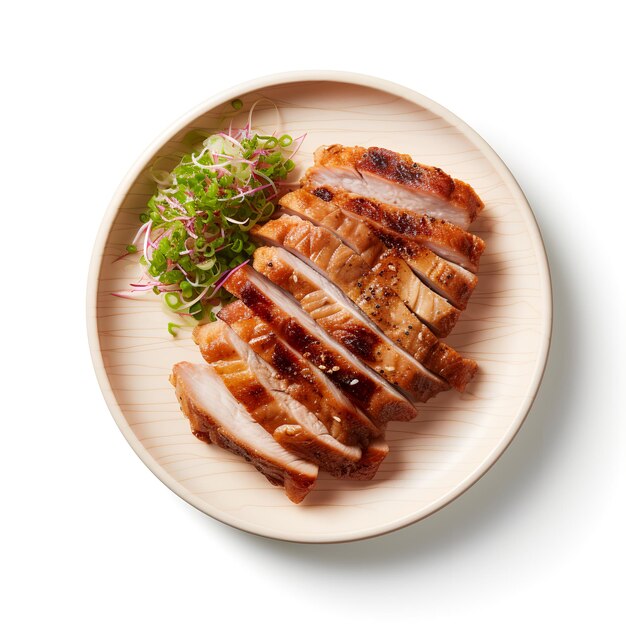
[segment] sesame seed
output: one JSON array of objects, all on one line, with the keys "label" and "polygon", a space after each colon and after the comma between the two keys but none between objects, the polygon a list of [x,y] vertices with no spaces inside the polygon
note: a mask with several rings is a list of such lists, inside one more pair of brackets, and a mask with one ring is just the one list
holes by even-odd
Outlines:
[{"label": "sesame seed", "polygon": [[358,379],[353,379],[349,384],[352,386],[358,384]]},{"label": "sesame seed", "polygon": [[321,364],[318,366],[320,370],[325,370],[326,368],[327,367],[322,364]]},{"label": "sesame seed", "polygon": [[333,416],[333,419],[338,422],[340,423],[341,421],[341,419],[337,416]]},{"label": "sesame seed", "polygon": [[388,371],[395,371],[395,367],[393,366],[385,366],[385,369]]},{"label": "sesame seed", "polygon": [[298,281],[298,276],[295,274],[292,275],[293,281],[295,283],[299,282]]}]

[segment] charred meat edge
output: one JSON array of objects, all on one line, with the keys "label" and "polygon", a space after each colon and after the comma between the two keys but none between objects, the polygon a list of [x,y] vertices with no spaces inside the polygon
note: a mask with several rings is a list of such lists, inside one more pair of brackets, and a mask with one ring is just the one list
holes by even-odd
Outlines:
[{"label": "charred meat edge", "polygon": [[415,401],[424,402],[440,392],[450,388],[449,384],[430,372],[388,338],[367,318],[355,306],[338,288],[320,274],[283,248],[260,247],[254,252],[254,267],[274,283],[294,296],[319,325],[356,356],[371,367],[389,382],[401,389]]},{"label": "charred meat edge", "polygon": [[[444,291],[456,271],[452,264],[437,256],[432,251],[422,248],[428,254],[405,259],[403,253],[407,248],[397,250],[387,247],[371,226],[367,225],[356,216],[332,204],[334,194],[329,188],[316,188],[313,193],[301,188],[285,195],[280,200],[281,212],[307,219],[315,224],[333,231],[346,245],[354,250],[371,267],[377,267],[383,259],[393,256],[398,274],[405,277],[400,284],[396,279],[396,285],[401,288],[397,293],[411,309],[440,337],[446,337],[457,322],[461,311],[448,301],[431,283],[435,283]],[[452,290],[459,289],[452,284]],[[470,273],[462,270],[466,274]]]},{"label": "charred meat edge", "polygon": [[343,444],[366,447],[377,431],[363,430],[363,424],[370,424],[369,419],[318,369],[287,344],[264,322],[239,300],[231,303],[219,311],[218,317],[227,323],[242,340],[247,342],[257,355],[276,370],[277,374],[289,384],[289,394],[316,414],[332,435]]},{"label": "charred meat edge", "polygon": [[[384,148],[346,147],[336,144],[331,146],[318,148],[314,153],[315,166],[307,171],[307,176],[323,185],[331,183],[323,175],[329,170],[338,170],[344,183],[336,186],[364,195],[374,197],[396,204],[396,199],[411,203],[407,208],[421,211],[457,224],[466,229],[485,206],[471,186],[446,174],[441,168],[424,165],[414,162],[411,156],[394,152]],[[350,181],[343,172],[353,172],[352,180],[357,183],[358,188],[349,189]],[[373,193],[362,193],[367,186],[368,177],[371,181],[369,186],[374,186]]]},{"label": "charred meat edge", "polygon": [[273,327],[285,341],[315,365],[353,401],[379,427],[383,427],[389,420],[408,421],[417,417],[417,409],[408,399],[392,387],[374,371],[364,366],[314,322],[297,304],[291,297],[274,286],[264,277],[248,266],[243,266],[232,274],[224,284],[225,288],[240,299],[262,319]]},{"label": "charred meat edge", "polygon": [[481,238],[449,222],[424,214],[419,213],[335,188],[306,186],[312,195],[320,198],[331,197],[330,202],[338,208],[362,219],[370,226],[409,242],[424,246],[442,258],[459,265],[475,274],[478,269],[480,258],[485,248],[485,243]]},{"label": "charred meat edge", "polygon": [[348,478],[359,480],[371,480],[389,451],[389,447],[382,436],[372,440],[355,437],[355,433],[360,427],[360,420],[368,420],[320,371],[275,335],[272,330],[239,299],[222,308],[219,315],[242,340],[248,343],[258,356],[277,369],[276,373],[288,383],[288,393],[312,411],[327,427],[333,436],[346,445],[360,445],[363,450],[361,458],[351,470]]},{"label": "charred meat edge", "polygon": [[175,365],[170,378],[183,412],[189,420],[192,431],[202,441],[215,444],[224,449],[240,456],[250,463],[274,485],[282,485],[289,499],[296,503],[301,502],[312,488],[317,478],[318,470],[317,466],[296,456],[282,448],[260,425],[256,423],[230,394],[216,373],[207,365],[182,362]]},{"label": "charred meat edge", "polygon": [[256,240],[269,245],[283,247],[319,271],[338,287],[390,338],[412,355],[428,369],[450,383],[455,389],[462,391],[477,372],[477,364],[470,359],[463,358],[452,348],[441,342],[404,304],[393,289],[386,283],[384,277],[374,274],[352,250],[343,244],[333,233],[294,216],[284,216],[253,228],[251,232]]},{"label": "charred meat edge", "polygon": [[253,418],[271,434],[281,445],[295,454],[318,465],[336,477],[346,476],[356,469],[361,456],[361,448],[345,446],[332,437],[319,419],[288,394],[287,384],[275,375],[270,366],[261,360],[252,350],[226,323],[219,321],[196,327],[193,338],[198,344],[205,359],[215,370],[236,400],[240,402]]}]

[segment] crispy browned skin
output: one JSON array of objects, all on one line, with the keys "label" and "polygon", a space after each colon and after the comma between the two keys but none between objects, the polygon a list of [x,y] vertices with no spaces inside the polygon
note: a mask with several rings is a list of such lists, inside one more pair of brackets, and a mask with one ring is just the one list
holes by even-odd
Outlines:
[{"label": "crispy browned skin", "polygon": [[388,248],[373,234],[369,227],[359,218],[344,212],[341,208],[330,202],[331,194],[319,196],[304,188],[300,188],[283,196],[280,201],[280,205],[283,211],[311,221],[316,225],[325,227],[337,234],[342,241],[360,255],[368,265],[373,266]]},{"label": "crispy browned skin", "polygon": [[[251,416],[285,448],[297,455],[316,464],[336,477],[348,476],[353,472],[358,474],[361,470],[361,452],[359,448],[342,445],[316,425],[317,417],[312,415],[289,394],[288,386],[272,372],[269,366],[249,353],[250,348],[239,341],[236,334],[222,320],[196,327],[193,334],[194,340],[200,347],[202,355],[220,377],[234,398],[241,403]],[[238,342],[238,348],[233,342]]]},{"label": "crispy browned skin", "polygon": [[456,389],[462,391],[478,370],[475,361],[461,357],[454,349],[439,341],[432,331],[411,312],[389,284],[384,273],[374,273],[361,258],[339,240],[336,235],[325,229],[293,216],[284,216],[252,229],[252,234],[265,243],[281,246],[315,266],[367,314],[387,336],[404,348],[427,368],[448,382]]},{"label": "crispy browned skin", "polygon": [[360,410],[339,392],[325,376],[275,334],[271,327],[255,314],[239,300],[232,303],[221,309],[217,316],[225,322],[265,361],[272,366],[289,385],[288,393],[313,412],[322,422],[333,436],[346,445],[356,445],[367,446],[373,434],[363,429],[362,424],[368,421],[366,417],[360,414]]},{"label": "crispy browned skin", "polygon": [[368,225],[376,227],[414,243],[425,246],[441,257],[457,263],[471,272],[477,272],[480,258],[485,248],[484,240],[447,221],[404,209],[345,191],[328,187],[308,187],[310,192],[321,199],[330,202],[341,209],[363,218]]},{"label": "crispy browned skin", "polygon": [[[363,219],[351,212],[332,203],[333,193],[328,187],[316,188],[317,196],[303,188],[290,192],[280,199],[282,210],[311,221],[317,226],[322,226],[336,233],[345,244],[361,256],[371,268],[392,248],[404,258],[398,266],[409,265],[417,276],[411,280],[405,273],[407,286],[413,293],[419,288],[419,299],[405,299],[403,293],[398,293],[422,321],[426,322],[438,336],[444,337],[451,331],[457,302],[464,308],[477,281],[475,276],[458,265],[438,256],[431,250],[401,237],[373,222],[365,224]],[[451,316],[441,325],[438,315]]]},{"label": "crispy browned skin", "polygon": [[323,338],[324,332],[314,334],[267,295],[255,282],[254,274],[261,276],[248,266],[243,266],[229,277],[223,286],[231,293],[239,298],[252,310],[275,330],[288,344],[314,364],[378,426],[384,426],[389,420],[408,421],[417,416],[417,410],[411,402],[389,386],[373,372],[359,366],[357,362],[349,359]]},{"label": "crispy browned skin", "polygon": [[[228,430],[218,423],[205,407],[199,405],[195,400],[193,392],[187,388],[185,370],[190,367],[198,367],[188,363],[179,363],[174,366],[170,379],[171,384],[175,387],[176,394],[183,412],[190,422],[191,429],[195,436],[207,443],[212,443],[243,458],[250,463],[267,478],[271,484],[284,486],[287,496],[295,503],[301,502],[313,487],[316,479],[316,474],[297,472],[287,467],[277,464],[267,457],[259,453],[253,442],[249,442],[242,439],[240,434],[232,430]],[[210,367],[206,365],[201,367]]]},{"label": "crispy browned skin", "polygon": [[325,280],[312,269],[318,278],[316,282],[312,282],[306,274],[295,267],[297,259],[290,263],[284,260],[281,254],[287,254],[275,248],[261,247],[254,252],[254,267],[278,286],[293,295],[307,313],[333,337],[359,358],[391,383],[404,391],[415,401],[424,402],[433,397],[441,391],[449,389],[449,385],[428,371],[377,330],[352,311],[352,306],[348,301],[347,306],[334,297],[321,281]]},{"label": "crispy browned skin", "polygon": [[458,209],[466,221],[462,226],[467,227],[484,207],[483,203],[470,185],[451,177],[438,167],[432,167],[414,162],[411,156],[376,147],[365,148],[361,147],[345,147],[338,144],[320,148],[315,153],[315,164],[327,168],[336,167],[353,169],[360,173],[368,173],[426,196],[432,196]]}]

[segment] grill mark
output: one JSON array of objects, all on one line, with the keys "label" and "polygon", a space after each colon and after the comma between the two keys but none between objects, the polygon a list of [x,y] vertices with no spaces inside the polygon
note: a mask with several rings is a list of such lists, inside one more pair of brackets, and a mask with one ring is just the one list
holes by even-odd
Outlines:
[{"label": "grill mark", "polygon": [[333,199],[334,195],[328,188],[324,187],[320,187],[312,191],[313,195],[317,197],[326,202],[330,202]]},{"label": "grill mark", "polygon": [[297,321],[291,319],[284,325],[284,336],[287,342],[299,352],[305,356],[339,387],[347,395],[359,406],[367,406],[376,390],[376,383],[369,377],[365,376],[346,362],[342,356],[324,349],[319,340],[308,333]]},{"label": "grill mark", "polygon": [[278,373],[286,378],[293,379],[300,375],[301,372],[298,361],[281,343],[275,343],[271,357],[271,363]]},{"label": "grill mark", "polygon": [[423,215],[416,219],[408,213],[400,212],[394,212],[386,215],[383,223],[396,232],[406,235],[413,236],[430,236],[433,232],[432,226],[435,222],[435,218]]},{"label": "grill mark", "polygon": [[362,197],[355,198],[347,198],[348,210],[375,221],[379,221],[381,212],[379,205],[369,199]]},{"label": "grill mark", "polygon": [[360,358],[368,362],[374,361],[377,347],[383,343],[379,336],[375,332],[364,326],[349,323],[334,333],[344,346],[351,352]]},{"label": "grill mark", "polygon": [[389,166],[389,157],[393,156],[390,152],[386,154],[384,149],[371,148],[365,153],[364,158],[370,161],[373,165],[375,167],[379,169],[387,169]]},{"label": "grill mark", "polygon": [[419,185],[425,173],[423,168],[414,162],[410,166],[398,158],[399,155],[391,151],[381,148],[374,147],[367,150],[357,165],[358,169],[381,175],[400,184],[415,186]]},{"label": "grill mark", "polygon": [[274,401],[272,397],[263,386],[255,382],[251,382],[248,384],[240,385],[237,390],[237,398],[250,412],[254,411],[260,407],[268,405]]},{"label": "grill mark", "polygon": [[315,154],[316,167],[337,168],[348,166],[356,175],[365,180],[367,174],[374,175],[389,181],[417,191],[438,197],[463,210],[469,223],[473,220],[484,205],[474,190],[467,184],[454,179],[440,168],[415,163],[409,155],[396,153],[382,148],[372,147],[367,149],[358,147],[348,148],[341,146],[333,146]]},{"label": "grill mark", "polygon": [[433,225],[437,220],[429,215],[422,215],[418,217],[407,212],[399,211],[385,211],[378,203],[363,197],[356,198],[347,198],[346,202],[348,210],[367,219],[380,223],[387,228],[392,230],[399,234],[410,236],[431,236],[433,232]]},{"label": "grill mark", "polygon": [[451,198],[455,191],[455,181],[438,168],[427,168],[392,151],[377,147],[373,147],[366,150],[356,165],[356,169],[375,174],[395,183],[418,189],[422,188],[426,191],[432,191],[446,198]]},{"label": "grill mark", "polygon": [[[285,325],[284,330],[285,337],[288,341],[289,344],[301,353],[308,352],[319,354],[324,354],[320,350],[320,341],[312,335],[294,319],[290,318]],[[334,366],[334,361],[330,366]]]},{"label": "grill mark", "polygon": [[385,246],[395,249],[404,254],[410,254],[410,251],[403,239],[399,236],[394,235],[382,229],[372,226],[372,231]]},{"label": "grill mark", "polygon": [[257,287],[247,280],[246,280],[238,294],[243,303],[251,309],[264,321],[270,321],[273,316],[273,304]]}]

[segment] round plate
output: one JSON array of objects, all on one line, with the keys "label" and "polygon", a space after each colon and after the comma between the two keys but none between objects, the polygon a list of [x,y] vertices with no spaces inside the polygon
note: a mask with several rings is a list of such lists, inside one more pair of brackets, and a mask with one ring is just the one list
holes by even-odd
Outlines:
[{"label": "round plate", "polygon": [[[218,520],[247,531],[274,538],[305,542],[330,542],[354,540],[388,532],[424,518],[460,495],[496,461],[518,431],[536,394],[547,359],[551,326],[551,291],[547,259],[534,215],[515,180],[494,151],[461,120],[424,96],[394,84],[365,76],[331,72],[298,73],[262,78],[222,93],[185,116],[150,148],[127,175],[109,207],[95,245],[88,288],[88,320],[91,351],[99,382],[114,418],[133,449],[162,482],[189,503]],[[138,216],[155,189],[146,172],[156,158],[188,152],[194,129],[216,129],[224,123],[224,114],[235,97],[244,101],[244,112],[261,97],[273,101],[279,110],[263,99],[254,111],[255,127],[308,135],[299,153],[296,176],[312,163],[312,151],[321,144],[380,146],[412,155],[417,161],[438,166],[474,187],[487,206],[471,229],[486,241],[477,290],[447,342],[479,363],[480,372],[465,393],[446,392],[422,407],[417,422],[390,424],[386,433],[391,452],[372,482],[338,481],[323,474],[303,504],[296,505],[241,459],[194,438],[167,379],[172,365],[181,360],[202,361],[188,333],[174,340],[167,332],[167,319],[158,301],[134,302],[110,296],[139,276],[136,261],[115,261],[138,228]]]}]

